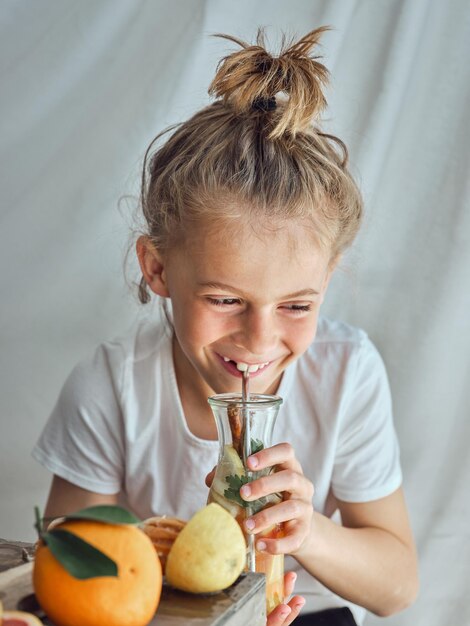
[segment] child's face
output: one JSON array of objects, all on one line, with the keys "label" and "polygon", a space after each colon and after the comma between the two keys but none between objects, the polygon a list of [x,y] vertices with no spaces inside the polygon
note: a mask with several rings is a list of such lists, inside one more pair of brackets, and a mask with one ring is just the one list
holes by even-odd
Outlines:
[{"label": "child's face", "polygon": [[329,254],[314,243],[312,235],[298,221],[274,231],[248,226],[238,229],[236,236],[228,237],[224,229],[214,229],[209,233],[197,228],[183,247],[172,251],[165,259],[162,277],[172,302],[176,340],[175,355],[177,370],[188,378],[199,376],[201,380],[179,380],[180,385],[187,383],[198,387],[205,396],[217,393],[240,391],[242,375],[236,364],[247,364],[250,368],[250,388],[252,392],[275,393],[284,369],[307,349],[315,336],[319,311],[330,277]]}]

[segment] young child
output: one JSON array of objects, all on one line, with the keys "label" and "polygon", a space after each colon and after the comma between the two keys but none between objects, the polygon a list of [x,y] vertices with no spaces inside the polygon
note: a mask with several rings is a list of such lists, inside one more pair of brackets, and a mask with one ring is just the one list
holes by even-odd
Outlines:
[{"label": "young child", "polygon": [[[127,336],[105,343],[72,371],[33,455],[54,474],[45,516],[58,516],[84,506],[121,502],[142,518],[162,513],[187,519],[207,501],[205,477],[218,460],[217,430],[207,399],[210,394],[241,391],[241,370],[249,366],[251,392],[277,394],[284,398],[275,433],[277,444],[249,458],[251,469],[275,465],[278,471],[241,488],[241,496],[248,501],[273,493],[283,493],[283,501],[246,521],[259,549],[289,555],[287,568],[297,572],[297,591],[303,594],[276,608],[267,619],[270,626],[290,625],[306,601],[298,624],[354,624],[363,620],[366,609],[383,616],[399,611],[414,601],[417,588],[416,555],[401,487],[401,473],[386,373],[380,357],[364,331],[318,316],[333,270],[359,230],[363,200],[347,169],[347,151],[342,141],[321,131],[317,121],[326,104],[322,89],[328,79],[327,69],[310,53],[325,28],[319,28],[273,56],[265,50],[261,33],[254,47],[226,35],[242,48],[222,60],[209,90],[217,99],[179,127],[160,147],[153,141],[145,158],[141,205],[148,229],[136,242],[142,276],[138,293],[143,304],[155,294],[168,304],[166,318],[141,320]],[[263,539],[263,530],[280,521],[285,524],[285,538]],[[286,574],[286,590],[290,593],[295,575]]]}]

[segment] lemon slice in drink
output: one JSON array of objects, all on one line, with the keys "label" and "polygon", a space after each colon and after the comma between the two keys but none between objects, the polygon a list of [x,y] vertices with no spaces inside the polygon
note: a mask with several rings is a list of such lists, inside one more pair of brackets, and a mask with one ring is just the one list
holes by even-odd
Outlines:
[{"label": "lemon slice in drink", "polygon": [[207,503],[217,503],[230,513],[234,518],[238,518],[243,515],[243,508],[236,503],[229,500],[222,495],[220,495],[216,490],[211,490],[208,499]]},{"label": "lemon slice in drink", "polygon": [[224,452],[222,458],[219,463],[217,469],[213,482],[212,487],[221,497],[224,497],[224,492],[228,487],[226,480],[226,476],[236,475],[240,477],[245,474],[245,470],[241,458],[231,444],[224,447]]},{"label": "lemon slice in drink", "polygon": [[224,453],[222,463],[226,465],[230,469],[231,473],[235,473],[240,475],[245,473],[245,471],[242,460],[232,445],[225,445],[224,448]]}]

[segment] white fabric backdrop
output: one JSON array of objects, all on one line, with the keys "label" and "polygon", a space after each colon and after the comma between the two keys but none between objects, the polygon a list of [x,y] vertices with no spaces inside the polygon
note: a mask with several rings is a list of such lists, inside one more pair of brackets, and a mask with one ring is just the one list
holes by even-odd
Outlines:
[{"label": "white fabric backdrop", "polygon": [[[465,0],[257,0],[105,0],[74,3],[49,0],[4,0],[0,7],[1,163],[0,261],[1,265],[0,354],[0,537],[32,540],[32,505],[44,503],[50,477],[28,456],[70,368],[98,342],[123,330],[140,312],[124,282],[122,268],[134,201],[118,203],[120,196],[137,193],[140,161],[148,141],[165,126],[182,120],[207,101],[206,91],[219,57],[230,47],[208,35],[225,31],[252,40],[258,25],[266,25],[273,44],[281,28],[300,35],[323,23],[336,28],[324,37],[324,57],[333,74],[327,127],[349,143],[353,166],[366,196],[367,220],[359,240],[333,282],[325,311],[366,329],[383,354],[390,375],[409,506],[420,554],[422,589],[416,606],[386,621],[391,625],[470,624],[470,609],[466,598],[470,574],[469,507],[470,454],[469,387],[470,319],[470,221],[469,200],[470,4]],[[381,621],[371,616],[368,625]]]}]

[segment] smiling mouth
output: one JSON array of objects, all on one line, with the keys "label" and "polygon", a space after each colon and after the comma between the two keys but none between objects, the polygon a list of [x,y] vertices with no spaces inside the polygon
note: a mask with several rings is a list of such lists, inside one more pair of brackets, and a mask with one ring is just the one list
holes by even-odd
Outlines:
[{"label": "smiling mouth", "polygon": [[258,375],[262,373],[272,362],[271,361],[252,364],[240,361],[235,361],[224,356],[219,354],[217,355],[223,364],[226,370],[227,370],[232,374],[238,376],[242,376],[245,371],[252,375]]}]

